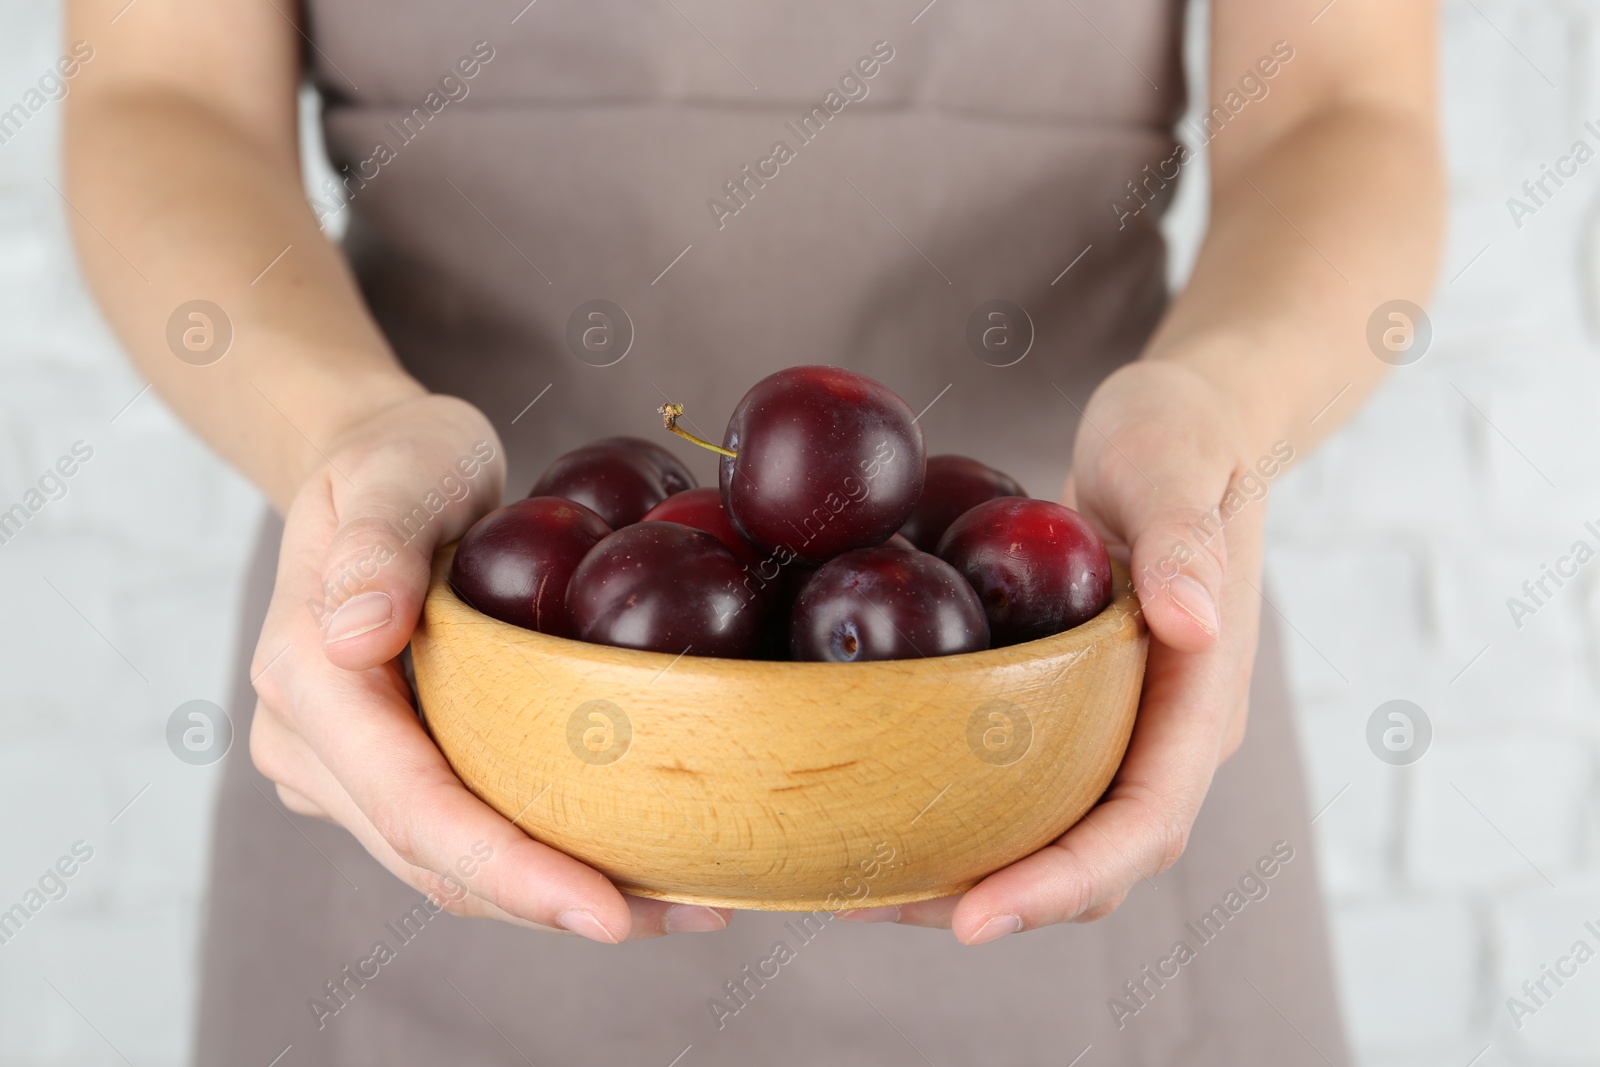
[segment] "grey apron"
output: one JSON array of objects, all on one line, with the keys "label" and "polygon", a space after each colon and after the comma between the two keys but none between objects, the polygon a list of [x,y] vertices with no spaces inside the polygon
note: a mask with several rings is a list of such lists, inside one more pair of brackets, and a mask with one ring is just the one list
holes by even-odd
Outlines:
[{"label": "grey apron", "polygon": [[[494,420],[508,449],[514,496],[558,453],[601,435],[660,433],[654,407],[668,399],[686,404],[690,423],[714,438],[745,388],[770,370],[805,362],[836,362],[884,380],[919,411],[932,452],[967,452],[1011,471],[1037,496],[1054,496],[1068,469],[1077,411],[1100,378],[1137,354],[1166,302],[1158,207],[1130,215],[1131,184],[1172,151],[1172,125],[1181,111],[1180,4],[1167,0],[969,2],[717,5],[705,0],[395,2],[310,0],[306,61],[326,103],[325,132],[343,183],[317,192],[318,212],[349,219],[346,246],[374,313],[408,368],[432,388],[471,399]],[[418,930],[394,924],[420,901],[335,827],[282,813],[241,743],[230,753],[219,804],[205,936],[197,1063],[210,1064],[568,1064],[1317,1064],[1345,1062],[1306,807],[1275,630],[1266,625],[1253,689],[1251,730],[1241,751],[1220,770],[1185,857],[1103,922],[1026,933],[968,950],[943,931],[837,923],[796,928],[790,916],[741,912],[728,930],[613,947],[440,914]],[[265,614],[279,525],[268,519],[250,580],[240,665]],[[395,953],[370,981],[345,976],[382,939]],[[795,957],[767,982],[744,978],[783,941]],[[242,737],[254,702],[242,669],[233,711]],[[309,1006],[339,982],[347,1004],[330,1018]],[[708,484],[713,464],[681,450]]]}]

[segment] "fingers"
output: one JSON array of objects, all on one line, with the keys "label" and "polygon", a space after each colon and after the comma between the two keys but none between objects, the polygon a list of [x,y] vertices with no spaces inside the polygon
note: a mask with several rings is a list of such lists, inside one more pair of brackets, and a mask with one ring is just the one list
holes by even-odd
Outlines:
[{"label": "fingers", "polygon": [[931,928],[948,929],[953,915],[963,896],[958,895],[902,905],[899,909],[899,914],[895,921],[905,925]]},{"label": "fingers", "polygon": [[458,500],[446,500],[435,485],[416,486],[416,473],[379,469],[357,473],[368,479],[360,488],[331,486],[340,523],[332,533],[317,571],[322,577],[324,608],[318,617],[324,649],[331,663],[355,671],[376,666],[397,656],[409,640],[419,616],[431,575],[431,561],[437,545],[459,538],[476,518],[499,504],[497,487],[491,500],[486,492],[468,493],[464,480],[448,472],[441,479],[462,493]]},{"label": "fingers", "polygon": [[[316,606],[323,602],[322,568],[337,524],[331,481],[305,489],[287,518],[274,594],[251,673],[268,714],[261,716],[261,738],[252,730],[252,752],[267,775],[338,821],[394,873],[426,892],[458,883],[495,913],[544,927],[559,927],[598,941],[614,943],[630,936],[634,913],[620,892],[598,872],[528,837],[464,788],[423,731],[412,708],[409,688],[394,663],[359,671],[337,667],[324,652]],[[403,641],[412,623],[426,577],[420,557],[412,566],[401,560],[371,581],[412,588],[407,609],[413,618],[392,619],[386,640]],[[283,736],[272,736],[274,722],[284,725]],[[355,501],[363,500],[360,490],[345,490]]]},{"label": "fingers", "polygon": [[[903,905],[862,909],[837,913],[837,917],[843,921],[862,924],[887,923],[928,928],[949,929],[954,911],[963,898],[959,895]],[[1068,921],[1075,922],[1094,922],[1114,912],[1127,898],[1127,891],[1123,891],[1108,901],[1087,909]]]},{"label": "fingers", "polygon": [[296,814],[333,821],[326,811],[307,797],[278,782],[276,786],[277,795],[285,807]]},{"label": "fingers", "polygon": [[397,656],[408,640],[418,618],[429,581],[432,539],[425,529],[396,525],[394,502],[383,493],[360,493],[349,512],[355,516],[342,524],[330,541],[322,572],[328,607],[320,619],[323,645],[330,662],[353,671],[375,666]]},{"label": "fingers", "polygon": [[1251,579],[1259,574],[1261,507],[1240,519],[1246,500],[1236,492],[1235,477],[1243,471],[1247,437],[1232,400],[1201,374],[1177,363],[1143,362],[1123,367],[1100,385],[1077,429],[1073,469],[1061,496],[1099,529],[1112,553],[1127,560],[1152,638],[1138,716],[1127,752],[1109,792],[1091,813],[1047,847],[995,873],[958,898],[901,907],[897,922],[949,926],[960,941],[973,946],[1022,930],[1068,921],[1092,921],[1114,912],[1137,883],[1149,881],[1179,859],[1217,765],[1242,740],[1247,685],[1253,659],[1259,603]]},{"label": "fingers", "polygon": [[1048,847],[990,876],[963,896],[950,917],[952,931],[965,944],[978,944],[1012,932],[1067,921],[1088,921],[1109,914],[1134,886],[1149,882],[1179,859],[1219,761],[1242,734],[1260,607],[1259,597],[1244,573],[1259,562],[1259,528],[1240,524],[1238,569],[1223,590],[1223,617],[1227,625],[1214,647],[1202,652],[1186,652],[1152,641],[1139,712],[1127,752],[1107,797],[1081,821]]},{"label": "fingers", "polygon": [[309,608],[329,660],[351,671],[371,668],[394,658],[405,646],[420,611],[435,547],[459,537],[478,517],[499,505],[504,483],[504,463],[497,436],[481,413],[461,400],[432,395],[396,405],[334,444],[328,464],[302,488],[287,517],[307,554],[297,561],[317,582],[307,582],[300,605]]},{"label": "fingers", "polygon": [[1078,429],[1072,488],[1081,510],[1110,537],[1129,546],[1129,567],[1152,635],[1170,647],[1195,653],[1213,646],[1221,628],[1224,575],[1231,564],[1224,530],[1243,498],[1229,492],[1236,471],[1241,471],[1245,445],[1228,401],[1203,377],[1178,365],[1127,366],[1113,375],[1091,401],[1092,418],[1086,416]]},{"label": "fingers", "polygon": [[1070,921],[1076,923],[1088,923],[1097,921],[1106,917],[1116,910],[1127,898],[1129,892],[1125,891],[1116,896],[1111,900],[1093,907],[1081,913]]},{"label": "fingers", "polygon": [[[522,925],[550,929],[506,912],[469,892],[456,872],[442,873],[415,866],[402,860],[310,750],[268,707],[258,705],[252,725],[250,743],[253,760],[264,775],[279,782],[276,789],[291,810],[301,814],[318,814],[345,828],[381,863],[400,880],[431,899],[432,903],[457,915],[495,917]],[[286,802],[291,797],[299,798],[315,812],[304,812],[300,805]],[[487,849],[479,849],[473,861],[482,862]],[[307,794],[317,796],[317,801],[309,800]]]},{"label": "fingers", "polygon": [[435,546],[462,534],[472,521],[499,503],[504,474],[493,429],[474,408],[449,398],[431,397],[384,412],[391,425],[363,426],[331,449],[328,466],[302,488],[286,519],[274,592],[251,671],[261,702],[250,744],[257,766],[278,785],[281,802],[296,812],[330,818],[349,830],[390,871],[453,911],[571,932],[601,942],[726,927],[731,912],[624,897],[601,873],[531,838],[463,787],[417,721],[409,689],[395,662],[420,614]]},{"label": "fingers", "polygon": [[[251,734],[251,752],[259,768],[270,778],[292,779],[294,786],[278,785],[279,794],[293,812],[324,816],[344,827],[389,871],[444,909],[458,915],[496,919],[542,930],[577,934],[610,943],[616,932],[576,919],[571,929],[503,908],[475,888],[489,879],[488,869],[505,855],[482,838],[446,869],[413,863],[402,857],[303,741],[266,707],[258,707]],[[624,899],[631,918],[626,935],[618,939],[635,940],[677,933],[724,930],[731,920],[732,911],[629,897]]]},{"label": "fingers", "polygon": [[1242,699],[1235,705],[1219,751],[1219,763],[1229,760],[1241,747],[1246,734],[1249,710],[1249,697],[1247,692]]},{"label": "fingers", "polygon": [[473,893],[508,912],[544,925],[559,926],[597,941],[618,942],[628,937],[632,921],[630,909],[617,889],[600,873],[530,838],[465,789],[420,726],[409,706],[363,694],[350,682],[363,676],[346,674],[346,680],[329,679],[316,699],[326,704],[301,719],[318,724],[303,734],[319,758],[386,842],[405,863],[439,872],[448,871],[480,841],[497,858],[467,881]]},{"label": "fingers", "polygon": [[976,945],[1015,932],[1109,913],[1108,903],[1119,902],[1133,884],[1153,878],[1177,860],[1187,842],[1188,829],[1210,777],[1208,773],[1177,795],[1152,789],[1148,784],[1122,787],[1052,845],[990,876],[967,894],[950,918],[952,932],[965,944]]},{"label": "fingers", "polygon": [[1227,473],[1203,468],[1198,457],[1170,454],[1158,460],[1147,474],[1155,484],[1124,477],[1117,502],[1118,526],[1130,548],[1129,566],[1148,626],[1156,641],[1189,653],[1211,648],[1220,633],[1222,592],[1229,561],[1221,504],[1227,491]]},{"label": "fingers", "polygon": [[962,942],[974,946],[1015,932],[1067,921],[1091,922],[1111,914],[1138,884],[1149,881],[1180,858],[1217,764],[1237,748],[1243,736],[1260,606],[1259,596],[1248,576],[1258,572],[1260,551],[1260,526],[1242,522],[1237,528],[1235,570],[1223,587],[1222,614],[1228,625],[1212,647],[1202,652],[1185,652],[1155,641],[1151,645],[1140,709],[1127,754],[1109,793],[1099,806],[1052,845],[990,876],[965,895],[840,915],[852,922],[894,921],[904,925],[951,928]]},{"label": "fingers", "polygon": [[682,933],[716,932],[726,928],[732,920],[732,909],[719,909],[687,904],[678,904],[629,896],[627,899],[634,916],[634,937]]},{"label": "fingers", "polygon": [[1161,518],[1143,526],[1132,542],[1130,569],[1147,623],[1156,639],[1176,649],[1197,652],[1212,646],[1221,629],[1220,593],[1227,564],[1225,538],[1206,510],[1189,504],[1174,504]]},{"label": "fingers", "polygon": [[[335,667],[322,652],[310,615],[303,610],[307,588],[318,572],[300,565],[302,558],[315,554],[315,541],[292,521],[287,524],[278,582],[258,653],[257,690],[264,703],[308,749],[280,746],[281,767],[258,760],[265,773],[326,809],[382,861],[391,850],[400,863],[440,875],[460,876],[473,894],[510,915],[544,926],[560,927],[611,944],[628,937],[633,916],[621,893],[600,873],[530,838],[465,789],[421,727],[412,708],[408,687],[395,664],[357,672]],[[362,818],[329,807],[335,789],[316,782],[319,766],[349,798]],[[483,850],[491,851],[495,862],[478,864],[470,874],[460,873]]]}]

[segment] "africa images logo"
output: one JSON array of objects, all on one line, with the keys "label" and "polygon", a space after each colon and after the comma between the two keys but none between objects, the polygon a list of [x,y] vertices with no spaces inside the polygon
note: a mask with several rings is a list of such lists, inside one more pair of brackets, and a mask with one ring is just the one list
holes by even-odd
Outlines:
[{"label": "africa images logo", "polygon": [[[1596,149],[1588,140],[1580,138],[1573,143],[1567,153],[1557,158],[1553,167],[1548,163],[1541,163],[1539,176],[1525,180],[1520,187],[1521,196],[1513,195],[1507,198],[1506,206],[1516,229],[1522,229],[1526,219],[1537,214],[1569,180],[1576,180],[1582,167],[1596,157]],[[1600,143],[1600,129],[1593,120],[1584,121],[1584,129]]]}]

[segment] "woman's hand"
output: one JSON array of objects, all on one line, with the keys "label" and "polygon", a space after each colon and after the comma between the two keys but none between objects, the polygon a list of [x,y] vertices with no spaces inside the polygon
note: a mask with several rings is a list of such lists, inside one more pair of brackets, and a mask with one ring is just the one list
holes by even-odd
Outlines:
[{"label": "woman's hand", "polygon": [[1265,501],[1249,501],[1219,527],[1216,510],[1232,483],[1255,466],[1233,405],[1208,379],[1178,363],[1143,361],[1121,368],[1095,391],[1079,429],[1065,502],[1081,511],[1105,536],[1113,554],[1129,563],[1151,638],[1142,698],[1129,749],[1108,793],[1083,820],[1047,847],[991,875],[964,895],[891,908],[870,909],[845,917],[951,928],[963,943],[980,944],[1013,932],[1069,921],[1092,921],[1113,912],[1136,882],[1154,877],[1178,860],[1217,766],[1237,749],[1243,738],[1261,602],[1258,594]]},{"label": "woman's hand", "polygon": [[338,438],[288,509],[274,592],[250,671],[259,699],[249,742],[253,760],[291,810],[328,819],[346,828],[393,874],[457,914],[496,918],[542,929],[566,930],[603,943],[726,927],[729,912],[625,897],[600,873],[528,836],[465,789],[420,725],[398,661],[422,609],[434,547],[460,537],[476,518],[500,505],[506,469],[496,431],[475,407],[449,397],[425,396],[389,407]]},{"label": "woman's hand", "polygon": [[1349,0],[1307,35],[1299,14],[1272,0],[1218,0],[1210,5],[1209,101],[1223,100],[1270,55],[1280,60],[1270,103],[1239,113],[1203,152],[1210,180],[1207,233],[1188,281],[1167,309],[1141,360],[1112,374],[1093,395],[1080,428],[1066,498],[1128,554],[1151,640],[1141,703],[1130,746],[1110,792],[1088,816],[1051,845],[985,879],[962,897],[862,912],[860,918],[950,927],[964,943],[980,943],[1016,930],[1109,915],[1136,882],[1153,877],[1179,858],[1215,769],[1242,741],[1258,626],[1264,502],[1252,501],[1232,515],[1219,535],[1207,537],[1209,512],[1259,463],[1284,462],[1273,443],[1290,427],[1303,450],[1331,431],[1379,381],[1387,365],[1368,350],[1363,332],[1374,307],[1398,297],[1423,303],[1436,268],[1444,189],[1437,134],[1434,2],[1398,5],[1372,0]]}]

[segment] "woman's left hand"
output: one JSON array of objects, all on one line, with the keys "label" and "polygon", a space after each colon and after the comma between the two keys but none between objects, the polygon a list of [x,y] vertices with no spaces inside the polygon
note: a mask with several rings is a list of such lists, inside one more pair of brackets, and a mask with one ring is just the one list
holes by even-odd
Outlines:
[{"label": "woman's left hand", "polygon": [[[1134,885],[1167,869],[1181,856],[1215,770],[1242,743],[1262,600],[1259,593],[1265,501],[1257,498],[1262,482],[1233,402],[1201,374],[1175,362],[1142,361],[1122,368],[1105,381],[1091,399],[1077,435],[1073,471],[1063,496],[1105,535],[1112,553],[1128,562],[1151,638],[1142,696],[1130,745],[1110,790],[1081,821],[1045,848],[1003,868],[961,896],[847,913],[843,918],[950,928],[964,944],[979,944],[1017,931],[1104,917],[1120,905]],[[1235,511],[1217,523],[1225,495]],[[1237,485],[1240,478],[1259,490],[1248,494]]]}]

